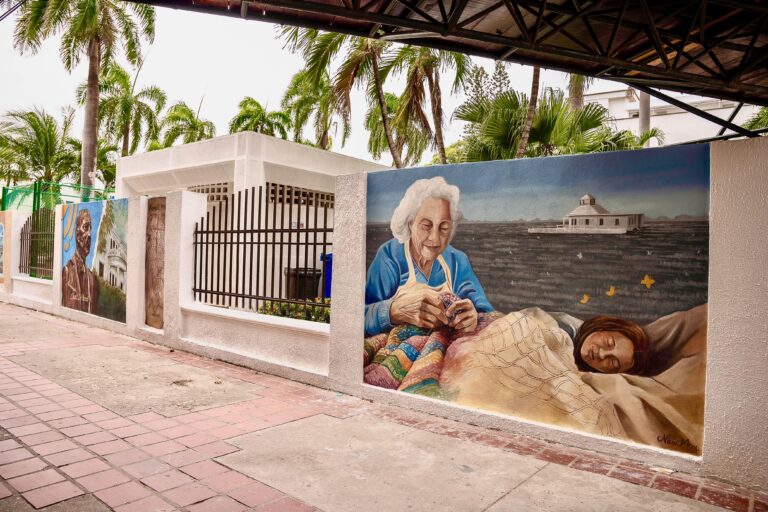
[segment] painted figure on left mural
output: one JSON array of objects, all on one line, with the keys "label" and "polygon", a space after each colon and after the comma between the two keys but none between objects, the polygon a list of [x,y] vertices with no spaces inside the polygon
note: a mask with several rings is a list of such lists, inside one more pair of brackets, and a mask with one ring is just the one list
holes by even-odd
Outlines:
[{"label": "painted figure on left mural", "polygon": [[98,302],[99,290],[97,280],[91,271],[86,265],[86,259],[90,253],[92,234],[92,223],[90,214],[88,210],[82,210],[77,213],[75,228],[75,239],[76,247],[72,257],[62,270],[62,305],[69,308],[90,313],[96,313],[96,307]]},{"label": "painted figure on left mural", "polygon": [[117,199],[64,205],[62,215],[62,306],[93,314],[116,321],[126,322],[127,254],[126,229],[128,216],[128,199]]}]

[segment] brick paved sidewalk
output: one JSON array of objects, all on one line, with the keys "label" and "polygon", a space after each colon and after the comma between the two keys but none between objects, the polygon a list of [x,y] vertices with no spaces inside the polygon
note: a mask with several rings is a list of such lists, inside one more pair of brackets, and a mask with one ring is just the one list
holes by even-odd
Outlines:
[{"label": "brick paved sidewalk", "polygon": [[[587,480],[601,474],[601,483],[614,479],[640,487],[686,497],[688,505],[705,507],[710,504],[742,512],[768,512],[768,496],[679,473],[668,474],[637,463],[547,443],[531,438],[476,427],[392,407],[379,405],[223,363],[161,348],[137,340],[0,303],[0,510],[115,510],[121,512],[188,511],[192,512],[297,511],[319,510],[308,503],[226,466],[226,456],[241,449],[231,440],[310,417],[350,418],[360,416],[520,455],[547,465],[566,467],[570,476]],[[256,398],[174,415],[151,412],[124,416],[14,361],[18,357],[34,352],[94,347],[129,347],[172,364],[208,370],[223,380],[258,385]],[[21,333],[33,331],[35,339],[20,339]]]}]

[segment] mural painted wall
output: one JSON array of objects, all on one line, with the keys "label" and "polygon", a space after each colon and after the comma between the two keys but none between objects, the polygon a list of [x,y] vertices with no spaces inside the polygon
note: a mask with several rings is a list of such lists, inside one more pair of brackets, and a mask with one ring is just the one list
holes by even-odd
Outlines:
[{"label": "mural painted wall", "polygon": [[368,178],[367,279],[366,285],[364,379],[367,384],[453,401],[466,406],[698,455],[702,446],[708,285],[709,146],[700,145],[625,152],[441,166],[371,173]]},{"label": "mural painted wall", "polygon": [[69,308],[93,314],[125,323],[126,307],[126,287],[127,253],[126,230],[128,215],[128,199],[114,200],[65,205],[62,217],[62,305]]},{"label": "mural painted wall", "polygon": [[148,199],[145,266],[145,323],[149,326],[162,329],[164,324],[163,318],[164,306],[163,294],[164,282],[164,252],[165,216],[166,200],[164,196]]},{"label": "mural painted wall", "polygon": [[4,283],[4,279],[5,251],[5,213],[0,211],[0,283]]}]

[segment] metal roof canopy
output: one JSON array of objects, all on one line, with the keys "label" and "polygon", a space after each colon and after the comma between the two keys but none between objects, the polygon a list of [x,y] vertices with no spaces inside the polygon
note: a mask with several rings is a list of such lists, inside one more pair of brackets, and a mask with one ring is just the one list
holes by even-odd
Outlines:
[{"label": "metal roof canopy", "polygon": [[136,0],[156,5],[313,28],[462,52],[467,54],[543,67],[617,81],[643,89],[653,87],[768,106],[768,0],[391,0]]}]

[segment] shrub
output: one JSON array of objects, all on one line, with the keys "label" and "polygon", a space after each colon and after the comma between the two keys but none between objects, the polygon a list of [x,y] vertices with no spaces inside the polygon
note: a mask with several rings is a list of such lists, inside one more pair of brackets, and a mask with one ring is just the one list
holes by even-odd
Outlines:
[{"label": "shrub", "polygon": [[327,307],[302,304],[288,303],[273,301],[265,301],[263,305],[256,311],[261,314],[299,319],[325,323],[330,323],[330,310],[331,298],[314,298],[312,302],[329,305]]}]

